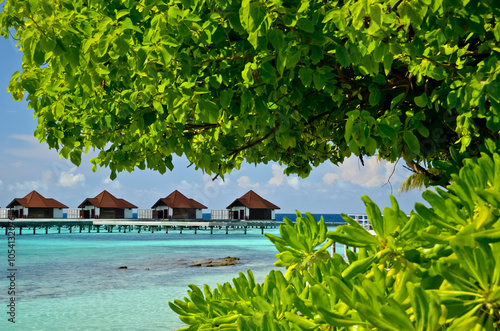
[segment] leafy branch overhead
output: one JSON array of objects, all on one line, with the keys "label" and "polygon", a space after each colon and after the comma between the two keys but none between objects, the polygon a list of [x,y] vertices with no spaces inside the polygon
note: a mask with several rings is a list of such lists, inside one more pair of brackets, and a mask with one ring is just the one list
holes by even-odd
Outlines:
[{"label": "leafy branch overhead", "polygon": [[[472,156],[498,147],[500,99],[499,69],[500,37],[499,10],[494,1],[405,0],[401,1],[311,1],[187,0],[179,1],[133,0],[111,1],[83,0],[67,1],[7,0],[0,15],[1,34],[6,37],[12,34],[23,52],[23,71],[14,74],[8,89],[17,100],[25,95],[38,121],[36,136],[77,165],[81,162],[81,154],[97,148],[99,155],[91,162],[111,169],[113,178],[118,171],[150,168],[162,173],[172,168],[172,154],[184,155],[197,167],[208,173],[223,175],[238,167],[243,160],[252,163],[277,161],[287,166],[287,172],[307,176],[312,168],[328,160],[338,165],[348,156],[377,155],[392,162],[402,157],[413,171],[426,174],[421,161],[438,161],[437,169],[451,160],[450,147]],[[438,171],[432,182],[448,183],[447,171]]]}]

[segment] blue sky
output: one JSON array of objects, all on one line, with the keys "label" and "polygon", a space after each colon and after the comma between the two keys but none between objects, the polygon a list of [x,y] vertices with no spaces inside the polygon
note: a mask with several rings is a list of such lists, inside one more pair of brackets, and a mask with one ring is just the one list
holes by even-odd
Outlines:
[{"label": "blue sky", "polygon": [[89,162],[90,157],[84,157],[81,166],[77,168],[67,160],[59,158],[57,151],[48,149],[46,143],[39,143],[33,135],[36,125],[32,110],[28,108],[27,101],[15,102],[6,90],[12,74],[21,69],[22,53],[17,50],[13,41],[0,38],[0,207],[5,207],[12,199],[23,197],[34,189],[48,198],[54,198],[74,209],[86,198],[93,197],[105,189],[117,197],[126,199],[142,209],[150,208],[158,199],[166,196],[176,189],[207,206],[207,212],[212,209],[223,209],[250,189],[282,208],[279,212],[309,211],[313,213],[364,213],[364,205],[359,197],[365,193],[381,207],[390,205],[389,194],[394,193],[404,211],[409,213],[416,201],[422,202],[421,192],[417,191],[401,194],[396,193],[401,181],[411,173],[399,164],[395,166],[386,162],[378,163],[375,158],[365,159],[365,167],[355,158],[348,159],[340,168],[328,162],[315,169],[307,179],[283,175],[283,167],[273,164],[255,166],[246,164],[228,176],[224,182],[220,180],[212,181],[210,177],[188,166],[189,162],[184,158],[175,157],[174,170],[163,175],[148,170],[129,173],[120,173],[115,181],[109,180],[109,169],[101,168],[94,173]]}]

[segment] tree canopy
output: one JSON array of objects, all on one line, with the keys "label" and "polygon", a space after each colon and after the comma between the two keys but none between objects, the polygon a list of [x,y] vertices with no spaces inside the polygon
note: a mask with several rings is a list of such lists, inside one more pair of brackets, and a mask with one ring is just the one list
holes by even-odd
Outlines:
[{"label": "tree canopy", "polygon": [[[408,167],[430,183],[447,187],[422,193],[429,206],[418,203],[408,216],[391,196],[391,206],[380,210],[367,196],[363,197],[373,234],[344,214],[345,224],[329,232],[324,221],[298,213],[295,223],[286,218],[278,236],[266,235],[278,249],[276,265],[286,267],[286,274],[272,270],[261,285],[256,283],[251,271],[215,288],[191,286],[187,297],[169,303],[189,330],[500,330],[500,79],[500,9],[494,0],[348,0],[344,1],[216,0],[80,0],[70,1],[6,0],[0,19],[1,33],[16,38],[23,52],[23,71],[15,73],[8,88],[16,100],[26,97],[39,123],[35,135],[78,165],[82,154],[94,148],[100,151],[93,164],[110,168],[114,178],[119,171],[149,168],[164,172],[172,167],[172,153],[184,155],[202,171],[223,176],[244,162],[263,163],[275,160],[287,166],[287,172],[307,176],[312,168],[326,161],[341,163],[347,156],[374,156],[391,161],[403,158]],[[346,258],[326,250],[334,242],[347,245]],[[423,182],[419,176],[407,183]]]},{"label": "tree canopy", "polygon": [[9,89],[16,100],[25,95],[38,120],[37,137],[78,165],[82,154],[96,148],[100,154],[90,162],[111,168],[113,178],[118,171],[149,168],[163,172],[172,168],[172,154],[184,155],[198,168],[212,174],[223,175],[238,167],[242,161],[257,163],[276,161],[287,166],[286,172],[307,176],[312,168],[327,160],[337,164],[353,154],[359,157],[375,155],[392,162],[402,157],[413,171],[425,174],[438,183],[446,183],[449,178],[440,163],[431,173],[425,168],[433,166],[422,161],[451,160],[450,147],[472,156],[497,147],[500,105],[499,65],[500,39],[499,9],[494,0],[472,1],[460,0],[348,1],[150,0],[83,0],[67,1],[7,0],[0,15],[1,33],[6,37],[11,33],[23,52],[23,71],[14,73]]}]

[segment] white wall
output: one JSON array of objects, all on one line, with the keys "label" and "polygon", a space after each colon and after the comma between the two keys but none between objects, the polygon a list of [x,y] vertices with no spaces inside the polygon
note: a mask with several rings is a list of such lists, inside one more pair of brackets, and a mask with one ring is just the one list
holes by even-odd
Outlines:
[{"label": "white wall", "polygon": [[53,217],[56,218],[63,218],[63,209],[61,208],[54,208],[53,211]]},{"label": "white wall", "polygon": [[124,209],[124,218],[127,219],[132,219],[133,217],[133,210],[130,208],[126,209]]}]

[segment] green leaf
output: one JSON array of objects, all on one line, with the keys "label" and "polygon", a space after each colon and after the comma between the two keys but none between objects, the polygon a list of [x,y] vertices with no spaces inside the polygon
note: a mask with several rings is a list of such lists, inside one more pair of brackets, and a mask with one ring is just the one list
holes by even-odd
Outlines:
[{"label": "green leaf", "polygon": [[299,76],[304,86],[307,87],[312,83],[312,79],[313,77],[311,68],[307,67],[303,67],[299,69]]},{"label": "green leaf", "polygon": [[377,88],[370,92],[369,99],[369,103],[371,106],[375,106],[376,105],[380,102],[381,98],[381,93],[379,89]]},{"label": "green leaf", "polygon": [[294,69],[296,65],[297,65],[301,58],[301,51],[296,46],[292,46],[288,51],[288,53],[286,59],[286,68],[290,70]]},{"label": "green leaf", "polygon": [[233,97],[233,93],[232,89],[225,89],[220,92],[220,99],[221,107],[224,108],[228,108],[231,103],[232,97]]},{"label": "green leaf", "polygon": [[414,100],[417,106],[421,108],[427,107],[428,99],[426,94],[424,92],[422,95],[415,97],[414,96]]},{"label": "green leaf", "polygon": [[391,100],[391,103],[390,108],[392,109],[396,107],[403,98],[405,95],[405,93],[401,93],[395,97]]},{"label": "green leaf", "polygon": [[113,43],[116,51],[120,56],[124,56],[128,51],[130,46],[128,41],[126,40],[125,39],[123,35],[121,35],[116,38]]},{"label": "green leaf", "polygon": [[370,16],[372,21],[380,27],[382,26],[383,20],[382,8],[381,4],[379,4],[377,3],[370,6]]},{"label": "green leaf", "polygon": [[348,315],[343,314],[339,314],[333,311],[329,310],[328,310],[320,306],[320,307],[317,308],[319,312],[323,317],[328,324],[332,326],[344,327],[345,328],[354,327],[358,325],[363,325],[368,323],[365,322],[360,320],[356,320],[350,319]]},{"label": "green leaf", "polygon": [[286,311],[284,315],[286,319],[287,320],[294,324],[299,330],[316,330],[320,326],[314,322],[314,321],[303,316],[298,315],[294,313],[287,312]]},{"label": "green leaf", "polygon": [[210,123],[216,123],[218,120],[219,112],[219,108],[214,102],[202,99],[201,99],[198,104],[200,118],[205,122]]},{"label": "green leaf", "polygon": [[297,26],[302,30],[309,33],[313,33],[314,31],[314,25],[310,20],[305,18],[302,18],[297,21]]},{"label": "green leaf", "polygon": [[316,65],[317,64],[322,60],[324,59],[324,56],[322,48],[316,45],[311,45],[310,48],[311,53],[310,57],[311,57],[312,64]]},{"label": "green leaf", "polygon": [[410,149],[415,155],[420,155],[420,144],[417,137],[410,131],[405,131],[404,134],[404,140],[407,145]]},{"label": "green leaf", "polygon": [[335,49],[336,59],[342,67],[349,67],[351,64],[351,60],[348,53],[347,52],[346,48],[342,46],[337,46]]},{"label": "green leaf", "polygon": [[391,73],[393,61],[393,55],[390,53],[386,53],[384,56],[383,62],[384,70],[385,75],[387,76]]},{"label": "green leaf", "polygon": [[345,269],[342,273],[342,277],[345,279],[349,279],[353,278],[357,276],[362,276],[371,266],[378,259],[376,255],[373,255],[366,258],[359,260],[355,261],[349,265],[349,267]]},{"label": "green leaf", "polygon": [[278,29],[274,29],[272,30],[268,30],[268,39],[271,43],[275,50],[279,51],[280,50],[284,47],[284,34],[282,30]]}]

